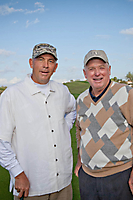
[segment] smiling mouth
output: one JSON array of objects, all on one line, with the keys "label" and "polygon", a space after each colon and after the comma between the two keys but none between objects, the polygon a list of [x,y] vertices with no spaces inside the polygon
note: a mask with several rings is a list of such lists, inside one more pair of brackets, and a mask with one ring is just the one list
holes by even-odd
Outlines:
[{"label": "smiling mouth", "polygon": [[99,78],[95,79],[96,78],[92,79],[95,81],[99,81],[98,82],[102,80],[103,80],[103,78]]}]

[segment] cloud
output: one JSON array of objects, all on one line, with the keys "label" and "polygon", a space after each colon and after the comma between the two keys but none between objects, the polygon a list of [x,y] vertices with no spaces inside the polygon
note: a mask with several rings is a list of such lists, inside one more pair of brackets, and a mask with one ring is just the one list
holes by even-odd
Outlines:
[{"label": "cloud", "polygon": [[4,79],[0,79],[0,86],[7,86],[8,82],[7,79],[3,78]]},{"label": "cloud", "polygon": [[5,74],[10,72],[14,72],[14,70],[12,69],[7,68],[9,67],[4,68],[6,69],[0,70],[0,74]]},{"label": "cloud", "polygon": [[9,81],[5,78],[0,79],[0,86],[8,86],[16,83],[20,81],[21,81],[21,79],[16,77],[12,78],[14,79],[9,80]]},{"label": "cloud", "polygon": [[0,49],[0,55],[3,55],[9,57],[10,55],[14,55],[15,53],[15,52],[4,50],[6,49]]},{"label": "cloud", "polygon": [[120,33],[122,34],[133,35],[133,28],[128,28],[130,29],[121,30]]},{"label": "cloud", "polygon": [[16,12],[24,12],[24,10],[22,9],[16,9],[12,7],[9,7],[7,4],[5,5],[0,6],[0,14],[2,15],[6,15]]},{"label": "cloud", "polygon": [[27,20],[26,23],[26,28],[30,27],[29,26],[40,22],[37,17],[34,21],[31,21]]},{"label": "cloud", "polygon": [[15,24],[19,21],[17,20],[13,22]]},{"label": "cloud", "polygon": [[7,15],[11,14],[15,12],[22,12],[26,14],[30,14],[39,12],[40,13],[44,12],[45,11],[44,7],[46,7],[42,4],[44,3],[38,2],[37,2],[33,5],[37,8],[35,10],[21,9],[16,9],[12,7],[7,4],[3,5],[0,6],[0,15]]},{"label": "cloud", "polygon": [[45,11],[44,9],[45,5],[44,7],[43,3],[39,2],[36,2],[35,5],[36,8],[37,6],[37,9],[29,11],[27,10],[26,14],[30,14],[34,13],[39,12],[41,13]]},{"label": "cloud", "polygon": [[53,80],[57,82],[62,83],[68,82],[67,79],[54,79],[53,77]]},{"label": "cloud", "polygon": [[9,81],[9,84],[14,84],[20,81],[21,81],[21,79],[16,77],[13,78],[13,79]]}]

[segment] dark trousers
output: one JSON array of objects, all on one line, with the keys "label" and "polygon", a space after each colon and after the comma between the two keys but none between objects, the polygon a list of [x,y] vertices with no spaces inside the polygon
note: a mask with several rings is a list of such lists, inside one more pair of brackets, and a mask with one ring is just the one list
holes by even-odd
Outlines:
[{"label": "dark trousers", "polygon": [[130,177],[131,169],[129,169],[119,173],[105,177],[93,177],[84,172],[84,171],[81,166],[79,173],[79,184],[81,200],[133,200],[133,196],[130,190],[128,183],[129,177]]}]

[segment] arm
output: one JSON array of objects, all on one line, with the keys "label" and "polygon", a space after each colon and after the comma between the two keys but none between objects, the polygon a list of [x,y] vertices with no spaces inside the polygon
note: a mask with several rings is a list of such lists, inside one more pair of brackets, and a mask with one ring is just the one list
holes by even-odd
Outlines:
[{"label": "arm", "polygon": [[72,97],[74,96],[70,94],[70,99],[68,105],[68,112],[66,112],[65,119],[67,124],[69,128],[69,131],[71,129],[75,121],[76,117],[76,102],[74,97]]},{"label": "arm", "polygon": [[82,164],[81,161],[80,153],[79,152],[79,148],[78,151],[78,159],[74,172],[77,177],[78,177],[78,172]]},{"label": "arm", "polygon": [[81,162],[80,151],[80,143],[81,137],[80,135],[81,129],[77,118],[76,123],[76,135],[77,141],[78,155],[78,159],[74,172],[77,177],[78,177],[78,172],[82,164]]},{"label": "arm", "polygon": [[[133,90],[132,88],[129,92],[128,101],[126,105],[125,109],[122,110],[122,113],[124,113],[124,115],[128,122],[131,126],[131,141],[132,145],[131,149],[132,151],[132,155],[133,156]],[[133,195],[133,166],[132,169],[129,180],[129,186],[132,193]],[[133,159],[133,157],[132,156],[132,158]],[[133,160],[132,160],[132,163],[133,161]]]},{"label": "arm", "polygon": [[133,167],[130,175],[129,184],[130,189],[133,195]]},{"label": "arm", "polygon": [[16,160],[16,156],[11,147],[11,144],[8,142],[0,140],[0,165],[9,171],[15,179],[15,190],[16,188],[17,192],[21,192],[19,194],[20,199],[22,196],[24,192],[25,197],[27,197],[29,192],[29,182],[19,163],[17,159]]},{"label": "arm", "polygon": [[16,156],[11,147],[11,144],[9,142],[5,141],[4,141],[0,139],[0,165],[9,171],[12,175],[14,177],[21,173],[23,171],[16,158]]},{"label": "arm", "polygon": [[25,198],[28,194],[28,192],[27,188],[29,188],[29,182],[20,165],[16,157],[16,156],[11,147],[12,135],[15,128],[16,127],[14,109],[14,100],[13,98],[14,96],[10,94],[14,91],[11,91],[7,89],[2,94],[0,98],[0,163],[2,166],[3,167],[8,170],[15,179],[15,187],[18,192],[20,191],[19,197],[21,197],[23,193],[26,193],[24,194]]}]

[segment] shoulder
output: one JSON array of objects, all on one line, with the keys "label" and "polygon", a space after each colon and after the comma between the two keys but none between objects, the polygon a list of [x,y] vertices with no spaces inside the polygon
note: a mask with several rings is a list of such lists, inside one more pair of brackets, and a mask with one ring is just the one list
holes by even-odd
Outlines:
[{"label": "shoulder", "polygon": [[17,92],[19,89],[20,91],[24,84],[24,81],[21,81],[17,83],[12,85],[8,86],[5,90],[1,95],[1,98],[5,98],[8,97],[8,98],[12,96],[16,96],[17,94]]},{"label": "shoulder", "polygon": [[111,89],[113,92],[114,93],[120,92],[121,90],[121,93],[127,93],[131,92],[132,93],[133,92],[133,88],[126,84],[116,83],[118,82],[112,82]]},{"label": "shoulder", "polygon": [[87,89],[79,95],[77,99],[77,102],[79,102],[79,100],[82,100],[82,102],[84,98],[89,95],[89,89]]},{"label": "shoulder", "polygon": [[64,91],[69,92],[69,90],[67,86],[61,83],[51,80],[50,83],[50,85],[52,88],[53,89],[56,91],[56,90],[60,90]]}]

